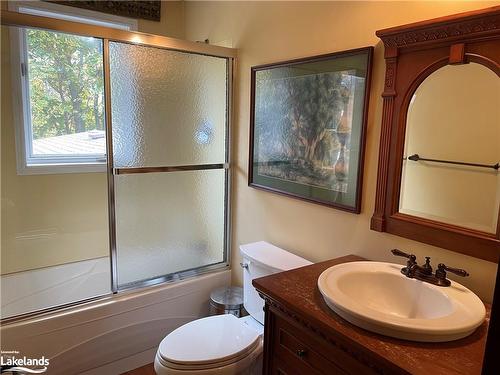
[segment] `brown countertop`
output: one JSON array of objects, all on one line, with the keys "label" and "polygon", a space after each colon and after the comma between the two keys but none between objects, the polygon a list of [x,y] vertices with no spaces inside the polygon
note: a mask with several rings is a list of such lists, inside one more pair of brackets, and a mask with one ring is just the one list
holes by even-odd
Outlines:
[{"label": "brown countertop", "polygon": [[320,274],[326,269],[337,264],[365,259],[354,255],[350,255],[253,280],[253,284],[258,291],[299,316],[320,331],[349,343],[373,358],[397,367],[404,372],[415,374],[480,374],[481,370],[486,339],[490,312],[490,306],[486,304],[487,316],[486,321],[471,335],[460,340],[444,343],[423,343],[407,341],[388,337],[373,333],[357,327],[344,320],[330,309],[324,301],[317,286],[317,280]]}]

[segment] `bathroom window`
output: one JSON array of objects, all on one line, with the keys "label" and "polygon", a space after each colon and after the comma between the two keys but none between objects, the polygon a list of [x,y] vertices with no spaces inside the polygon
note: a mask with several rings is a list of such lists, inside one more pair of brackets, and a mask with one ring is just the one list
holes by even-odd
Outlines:
[{"label": "bathroom window", "polygon": [[[17,169],[19,174],[104,172],[106,168],[106,145],[103,66],[103,48],[101,39],[37,29],[21,28],[12,33],[12,43],[13,83],[19,95],[15,95],[14,112],[17,116],[16,136],[17,140]],[[128,30],[136,29],[136,21],[114,16],[53,4],[37,2],[33,3],[18,2],[11,4],[11,10],[29,14]]]}]

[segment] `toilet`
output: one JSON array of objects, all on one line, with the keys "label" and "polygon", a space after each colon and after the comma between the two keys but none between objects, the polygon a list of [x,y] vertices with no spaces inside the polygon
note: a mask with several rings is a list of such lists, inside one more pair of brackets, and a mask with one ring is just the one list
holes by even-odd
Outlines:
[{"label": "toilet", "polygon": [[312,263],[264,241],[239,246],[243,261],[241,263],[244,275],[243,285],[244,299],[244,307],[250,315],[240,318],[229,314],[212,316],[195,320],[180,327],[168,334],[161,342],[156,354],[154,366],[156,373],[162,375],[260,375],[262,371],[262,362],[264,319],[264,302],[252,285],[253,279],[283,271],[304,266]]}]

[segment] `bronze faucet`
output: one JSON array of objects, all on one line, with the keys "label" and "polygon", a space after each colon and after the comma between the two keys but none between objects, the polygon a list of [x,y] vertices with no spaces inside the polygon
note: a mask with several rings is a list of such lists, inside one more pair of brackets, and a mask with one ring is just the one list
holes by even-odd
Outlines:
[{"label": "bronze faucet", "polygon": [[438,267],[434,275],[432,272],[433,270],[430,264],[430,257],[426,257],[425,265],[420,266],[417,264],[415,255],[406,253],[397,249],[390,250],[393,255],[408,258],[407,265],[401,269],[401,273],[407,277],[430,283],[434,285],[447,287],[452,283],[446,277],[446,271],[456,274],[463,277],[469,276],[468,272],[462,269],[453,268],[449,267],[442,263],[438,264]]}]

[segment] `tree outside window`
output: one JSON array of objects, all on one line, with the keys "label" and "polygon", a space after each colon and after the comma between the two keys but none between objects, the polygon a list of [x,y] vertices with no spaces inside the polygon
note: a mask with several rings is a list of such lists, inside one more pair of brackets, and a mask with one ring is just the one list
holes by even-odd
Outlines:
[{"label": "tree outside window", "polygon": [[51,155],[64,155],[79,156],[98,155],[102,157],[105,153],[104,91],[102,41],[98,39],[48,31],[30,29],[26,29],[27,74],[29,89],[29,103],[31,110],[31,157],[36,158]]}]

